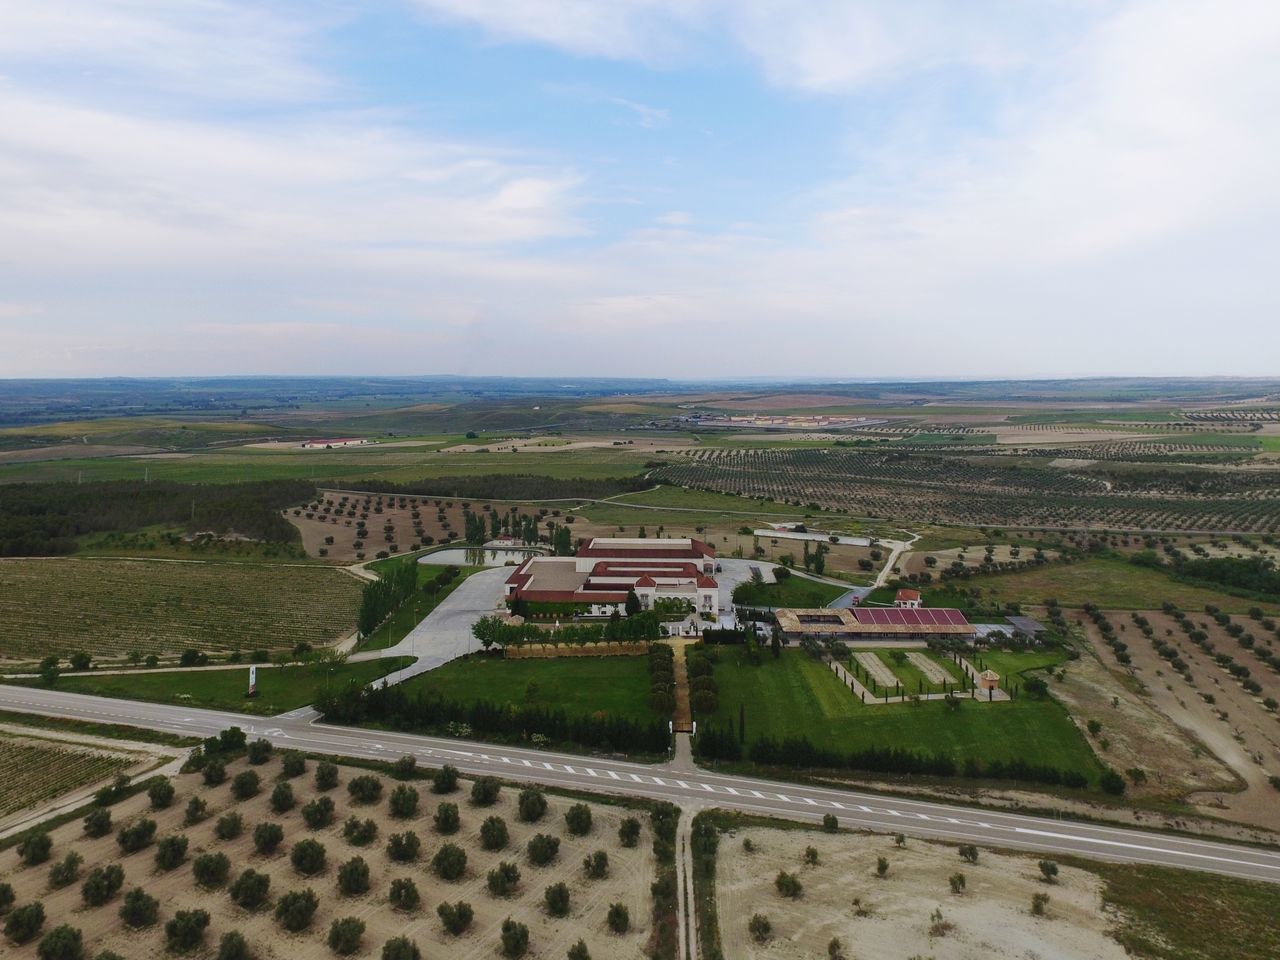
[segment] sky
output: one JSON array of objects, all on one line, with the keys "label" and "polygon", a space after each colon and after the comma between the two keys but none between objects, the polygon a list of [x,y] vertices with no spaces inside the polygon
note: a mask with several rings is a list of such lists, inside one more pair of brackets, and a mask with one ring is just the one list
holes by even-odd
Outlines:
[{"label": "sky", "polygon": [[462,0],[0,0],[0,377],[268,374],[416,374],[831,378],[1128,375],[1280,375],[1280,3],[1268,0]]}]

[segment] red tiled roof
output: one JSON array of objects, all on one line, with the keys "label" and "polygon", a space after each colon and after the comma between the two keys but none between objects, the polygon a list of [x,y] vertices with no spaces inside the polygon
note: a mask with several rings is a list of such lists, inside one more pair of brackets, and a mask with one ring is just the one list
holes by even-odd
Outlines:
[{"label": "red tiled roof", "polygon": [[922,608],[908,609],[859,607],[850,611],[859,624],[880,625],[929,626],[967,626],[968,622],[959,610],[939,608]]},{"label": "red tiled roof", "polygon": [[920,592],[916,590],[903,588],[897,591],[895,599],[905,601],[912,601],[920,599]]},{"label": "red tiled roof", "polygon": [[715,579],[706,575],[698,576],[697,585],[700,588],[716,588],[718,585]]},{"label": "red tiled roof", "polygon": [[656,581],[651,577],[647,575],[644,575],[635,581],[635,587],[651,588],[656,587]]}]

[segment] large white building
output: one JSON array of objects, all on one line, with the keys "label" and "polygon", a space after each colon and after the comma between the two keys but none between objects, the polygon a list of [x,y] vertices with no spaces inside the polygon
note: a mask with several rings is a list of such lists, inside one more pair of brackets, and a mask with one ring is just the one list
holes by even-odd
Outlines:
[{"label": "large white building", "polygon": [[624,611],[628,590],[634,590],[643,610],[652,609],[658,600],[681,599],[699,613],[717,614],[720,588],[714,578],[715,548],[696,539],[594,538],[582,545],[574,557],[531,557],[520,564],[506,581],[505,598],[533,603],[567,603],[581,606],[592,615],[607,616],[615,610]]}]

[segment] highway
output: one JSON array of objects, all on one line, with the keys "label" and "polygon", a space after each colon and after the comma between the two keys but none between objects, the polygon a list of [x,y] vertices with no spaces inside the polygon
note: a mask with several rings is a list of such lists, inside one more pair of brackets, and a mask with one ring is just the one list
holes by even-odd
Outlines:
[{"label": "highway", "polygon": [[1280,851],[1168,834],[1069,821],[837,789],[815,787],[701,770],[690,766],[654,765],[410,734],[331,726],[283,717],[265,718],[234,713],[95,697],[47,689],[0,685],[0,709],[118,724],[202,737],[233,725],[284,748],[388,761],[410,753],[425,765],[453,764],[465,775],[493,774],[510,780],[603,793],[673,801],[688,810],[713,807],[819,823],[825,814],[836,814],[842,826],[1011,849],[1204,870],[1244,878],[1280,882]]}]

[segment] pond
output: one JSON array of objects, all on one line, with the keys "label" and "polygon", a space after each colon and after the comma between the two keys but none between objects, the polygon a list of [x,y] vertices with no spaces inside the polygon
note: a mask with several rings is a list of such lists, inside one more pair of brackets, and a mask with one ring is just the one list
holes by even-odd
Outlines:
[{"label": "pond", "polygon": [[526,550],[502,549],[460,548],[447,549],[427,554],[420,558],[418,563],[438,565],[477,566],[497,567],[518,564],[529,556],[540,555],[538,551]]}]

